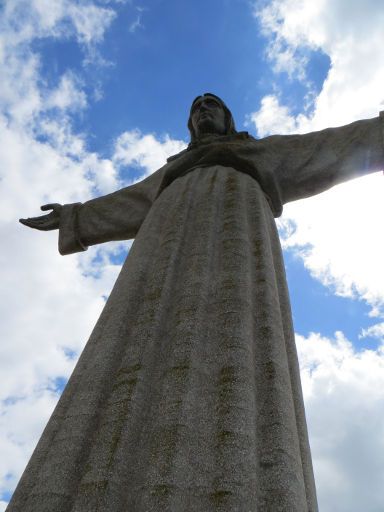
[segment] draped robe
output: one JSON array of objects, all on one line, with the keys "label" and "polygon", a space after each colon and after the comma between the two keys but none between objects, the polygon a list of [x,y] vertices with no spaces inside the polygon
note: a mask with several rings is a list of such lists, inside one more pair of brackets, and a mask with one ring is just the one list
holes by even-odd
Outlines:
[{"label": "draped robe", "polygon": [[60,223],[59,250],[63,255],[83,250],[88,246],[109,240],[136,239],[95,328],[24,473],[7,510],[11,512],[152,512],[158,511],[297,512],[318,510],[284,265],[274,218],[280,215],[284,203],[316,194],[350,178],[384,168],[382,117],[303,135],[273,136],[258,141],[244,133],[214,138],[174,157],[165,166],[141,182],[83,204],[64,205]]}]

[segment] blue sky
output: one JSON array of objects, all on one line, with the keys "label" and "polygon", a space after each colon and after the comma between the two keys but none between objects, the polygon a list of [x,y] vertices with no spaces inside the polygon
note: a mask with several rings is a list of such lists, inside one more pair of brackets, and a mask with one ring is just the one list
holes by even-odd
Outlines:
[{"label": "blue sky", "polygon": [[[261,1],[227,0],[193,1],[137,0],[6,0],[0,6],[0,112],[1,234],[7,243],[2,255],[1,364],[2,379],[0,419],[0,488],[3,510],[113,285],[131,242],[104,244],[85,253],[61,258],[57,253],[57,233],[35,233],[17,224],[18,217],[38,214],[39,205],[49,202],[75,202],[104,194],[141,179],[161,166],[167,157],[183,148],[188,141],[187,120],[191,100],[206,90],[221,96],[231,109],[238,127],[259,138],[274,133],[302,133],[376,116],[384,107],[384,67],[381,44],[384,36],[384,7],[380,0],[269,0]],[[384,441],[384,296],[382,222],[383,175],[378,173],[343,185],[314,198],[288,205],[278,223],[284,249],[320,505],[323,512],[383,511]]]}]

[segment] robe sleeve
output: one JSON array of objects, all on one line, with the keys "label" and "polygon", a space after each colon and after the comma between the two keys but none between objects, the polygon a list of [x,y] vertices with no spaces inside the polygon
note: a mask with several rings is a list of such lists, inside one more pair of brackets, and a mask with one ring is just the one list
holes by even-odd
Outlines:
[{"label": "robe sleeve", "polygon": [[336,128],[330,128],[320,131],[302,135],[272,136],[263,140],[273,166],[273,171],[279,187],[283,204],[292,201],[308,197],[322,192],[340,183],[384,168],[384,112],[381,112],[379,117],[355,122],[348,125]]},{"label": "robe sleeve", "polygon": [[59,253],[65,255],[86,250],[88,246],[110,241],[127,240],[135,237],[155,199],[162,179],[162,168],[144,180],[115,192],[83,203],[65,204],[60,215],[59,238]]}]

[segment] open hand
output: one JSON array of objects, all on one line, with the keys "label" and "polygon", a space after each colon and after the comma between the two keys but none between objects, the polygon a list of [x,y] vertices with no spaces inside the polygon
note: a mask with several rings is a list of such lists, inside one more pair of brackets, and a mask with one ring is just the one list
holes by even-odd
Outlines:
[{"label": "open hand", "polygon": [[31,228],[45,231],[57,229],[59,228],[60,215],[63,206],[57,203],[52,204],[47,204],[40,207],[42,211],[52,210],[49,214],[41,215],[41,216],[24,219],[19,219],[20,223]]}]

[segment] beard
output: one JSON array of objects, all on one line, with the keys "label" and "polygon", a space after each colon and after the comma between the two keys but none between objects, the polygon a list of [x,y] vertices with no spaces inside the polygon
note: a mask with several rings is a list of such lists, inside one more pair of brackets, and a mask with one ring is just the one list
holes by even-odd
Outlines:
[{"label": "beard", "polygon": [[214,117],[209,115],[205,115],[198,121],[198,136],[201,136],[205,134],[216,134],[221,135],[225,133],[225,130],[221,123],[218,123]]}]

